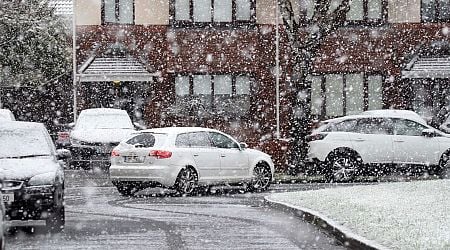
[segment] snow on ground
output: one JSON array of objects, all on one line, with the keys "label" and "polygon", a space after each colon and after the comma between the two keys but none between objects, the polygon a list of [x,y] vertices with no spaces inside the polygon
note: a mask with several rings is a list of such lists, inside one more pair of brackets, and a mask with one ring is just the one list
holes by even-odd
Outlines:
[{"label": "snow on ground", "polygon": [[375,185],[344,187],[311,191],[295,192],[274,194],[267,197],[273,201],[287,203],[297,207],[306,208],[316,211],[360,236],[380,244],[391,249],[450,249],[450,180],[435,180],[389,183]]}]

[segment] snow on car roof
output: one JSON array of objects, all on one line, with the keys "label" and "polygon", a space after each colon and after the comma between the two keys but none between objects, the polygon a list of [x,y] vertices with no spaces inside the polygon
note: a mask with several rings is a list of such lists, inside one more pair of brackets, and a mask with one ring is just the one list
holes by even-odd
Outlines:
[{"label": "snow on car roof", "polygon": [[91,109],[86,109],[81,111],[80,115],[83,114],[95,115],[100,114],[120,114],[124,113],[126,114],[128,113],[124,110],[111,108],[93,108]]},{"label": "snow on car roof", "polygon": [[44,128],[45,130],[45,126],[41,123],[32,122],[16,121],[2,121],[0,124],[0,129],[40,129]]},{"label": "snow on car roof", "polygon": [[6,109],[0,109],[0,119],[13,120],[13,121],[15,120],[14,116],[10,110]]},{"label": "snow on car roof", "polygon": [[216,131],[218,130],[208,128],[198,127],[165,127],[161,128],[156,128],[138,131],[141,132],[160,133],[165,133],[169,134],[176,133],[182,133],[198,131]]}]

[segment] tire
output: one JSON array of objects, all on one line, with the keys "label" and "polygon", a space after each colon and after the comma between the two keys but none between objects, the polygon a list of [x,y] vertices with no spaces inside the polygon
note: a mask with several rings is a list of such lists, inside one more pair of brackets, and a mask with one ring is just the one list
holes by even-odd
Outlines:
[{"label": "tire", "polygon": [[271,183],[272,177],[271,169],[270,168],[268,164],[264,162],[259,162],[255,167],[253,170],[253,178],[251,182],[249,183],[248,190],[254,192],[261,192],[267,190]]},{"label": "tire", "polygon": [[181,169],[177,177],[175,184],[175,188],[178,194],[185,196],[195,195],[197,193],[198,189],[198,175],[196,171],[191,167],[186,167],[182,169]]},{"label": "tire", "polygon": [[119,182],[114,182],[113,183],[116,187],[119,193],[123,196],[131,196],[135,193],[139,191],[138,185],[134,185],[129,183],[123,182]]},{"label": "tire", "polygon": [[355,177],[359,174],[362,165],[361,160],[359,160],[355,153],[349,152],[338,152],[332,153],[328,156],[326,163],[326,167],[324,175],[327,182],[346,182],[353,181]]},{"label": "tire", "polygon": [[443,154],[440,160],[438,168],[437,173],[440,178],[450,178],[450,157],[449,152]]},{"label": "tire", "polygon": [[56,207],[50,212],[49,216],[46,221],[46,226],[48,231],[53,233],[57,233],[61,232],[64,228],[65,224],[65,211],[64,206],[62,207],[56,208]]}]

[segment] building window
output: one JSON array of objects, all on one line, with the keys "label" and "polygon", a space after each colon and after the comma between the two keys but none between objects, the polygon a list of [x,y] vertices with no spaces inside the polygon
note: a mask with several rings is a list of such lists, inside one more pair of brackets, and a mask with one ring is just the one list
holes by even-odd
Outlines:
[{"label": "building window", "polygon": [[255,0],[222,0],[218,1],[210,0],[172,0],[170,7],[172,25],[181,27],[190,26],[231,26],[255,23],[255,9],[256,7]]},{"label": "building window", "polygon": [[188,108],[193,105],[200,105],[202,109],[203,109],[210,113],[221,114],[228,116],[243,116],[247,115],[250,108],[252,81],[250,76],[246,75],[216,74],[217,75],[202,74],[204,75],[179,75],[175,77],[175,83],[176,105],[179,107],[186,107]]},{"label": "building window", "polygon": [[450,21],[450,3],[449,1],[439,0],[422,0],[421,11],[422,17],[422,21],[427,22],[433,22]]},{"label": "building window", "polygon": [[102,0],[102,24],[134,24],[134,0]]},{"label": "building window", "polygon": [[362,73],[350,73],[348,74],[334,74],[309,76],[307,79],[311,84],[311,114],[317,117],[324,118],[355,114],[359,113],[366,110],[383,109],[383,77],[380,75],[365,75]]},{"label": "building window", "polygon": [[[385,23],[387,19],[386,13],[387,5],[387,0],[350,0],[350,8],[347,14],[346,18],[349,24],[378,24]],[[310,20],[313,16],[314,12],[314,7],[316,0],[303,0],[304,4],[303,11],[306,20]],[[330,4],[329,13],[333,12],[339,5],[341,1],[339,0],[332,0]]]}]

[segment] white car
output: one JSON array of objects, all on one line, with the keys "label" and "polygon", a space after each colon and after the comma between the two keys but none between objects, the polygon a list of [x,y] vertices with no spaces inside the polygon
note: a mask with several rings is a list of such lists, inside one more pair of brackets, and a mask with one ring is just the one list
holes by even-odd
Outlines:
[{"label": "white car", "polygon": [[385,166],[419,166],[441,175],[446,175],[448,168],[447,164],[450,154],[450,138],[444,133],[410,117],[399,114],[390,114],[362,115],[355,115],[342,117],[315,130],[307,138],[309,147],[308,152],[308,161],[320,169],[328,181],[348,180],[364,171],[377,172],[382,172]]},{"label": "white car", "polygon": [[230,136],[219,131],[211,129],[194,127],[167,127],[140,131],[122,142],[112,151],[111,157],[110,178],[121,194],[130,195],[144,188],[159,186],[172,188],[181,194],[193,194],[199,186],[206,186],[224,183],[232,184],[239,183],[247,184],[247,189],[261,191],[268,188],[273,177],[274,165],[270,156],[260,151],[247,148],[246,143],[239,143]]},{"label": "white car", "polygon": [[15,121],[15,118],[13,114],[10,110],[6,109],[0,109],[0,120],[6,120]]},{"label": "white car", "polygon": [[79,116],[73,129],[70,133],[70,147],[73,164],[85,168],[89,168],[93,164],[97,165],[105,171],[109,165],[109,158],[112,148],[118,145],[120,141],[130,136],[136,130],[129,116],[125,110],[106,108],[95,108],[81,111]]},{"label": "white car", "polygon": [[58,160],[59,157],[56,151],[52,140],[44,125],[40,123],[11,121],[6,122],[0,122],[0,169],[0,175],[3,181],[1,189],[2,200],[6,209],[7,224],[12,227],[27,226],[44,226],[52,232],[60,232],[64,227],[65,222],[64,207],[64,180],[63,163]]}]

